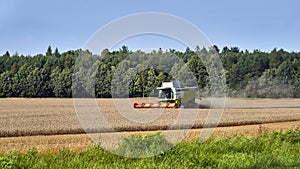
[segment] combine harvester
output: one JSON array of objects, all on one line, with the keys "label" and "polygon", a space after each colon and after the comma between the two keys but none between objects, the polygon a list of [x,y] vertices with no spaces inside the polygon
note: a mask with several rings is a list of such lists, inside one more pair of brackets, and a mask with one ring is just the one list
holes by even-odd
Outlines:
[{"label": "combine harvester", "polygon": [[163,82],[161,87],[157,88],[159,96],[158,97],[158,102],[156,103],[134,103],[134,108],[178,108],[182,107],[195,108],[199,108],[199,104],[195,103],[196,91],[197,87],[188,87],[182,88],[180,85],[179,81],[173,81],[169,82]]}]

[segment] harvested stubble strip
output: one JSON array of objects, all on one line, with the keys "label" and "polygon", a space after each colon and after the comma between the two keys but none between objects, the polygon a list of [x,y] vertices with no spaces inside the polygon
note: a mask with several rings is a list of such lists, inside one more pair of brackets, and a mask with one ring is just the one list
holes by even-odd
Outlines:
[{"label": "harvested stubble strip", "polygon": [[0,137],[13,137],[26,136],[47,135],[56,135],[75,134],[96,133],[100,133],[121,132],[144,131],[168,130],[192,129],[200,129],[204,127],[206,128],[221,127],[241,126],[250,125],[265,124],[270,123],[289,122],[296,121],[300,121],[300,119],[294,118],[295,119],[283,120],[274,120],[252,121],[225,122],[215,123],[209,123],[204,126],[204,124],[202,123],[197,123],[192,126],[190,125],[171,126],[165,125],[138,125],[134,126],[116,127],[112,128],[114,129],[109,128],[95,129],[89,129],[85,130],[81,128],[79,129],[51,130],[46,130],[26,131],[17,131],[19,130],[11,131],[0,131]]},{"label": "harvested stubble strip", "polygon": [[86,132],[82,129],[69,129],[65,130],[61,129],[62,130],[44,130],[26,131],[22,130],[6,131],[0,131],[0,137],[11,137],[28,136],[45,135],[56,135],[73,134],[83,134]]}]

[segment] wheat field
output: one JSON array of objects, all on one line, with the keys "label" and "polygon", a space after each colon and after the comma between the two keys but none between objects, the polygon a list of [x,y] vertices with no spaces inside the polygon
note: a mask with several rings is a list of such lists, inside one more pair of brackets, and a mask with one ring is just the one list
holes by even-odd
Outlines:
[{"label": "wheat field", "polygon": [[[213,126],[218,125],[217,132],[220,135],[226,135],[229,133],[244,134],[262,131],[261,126],[269,126],[262,130],[281,129],[286,130],[300,127],[300,99],[239,99],[227,98],[224,110],[219,107],[215,108],[220,112],[224,112],[215,117],[219,119],[210,123],[207,120],[209,114],[212,115],[214,111],[208,108],[210,103],[210,99],[204,99],[200,100],[200,104],[207,108],[195,109],[143,109],[137,110],[132,108],[133,102],[145,102],[153,100],[139,98],[131,99],[93,99],[92,102],[94,102],[99,112],[111,128],[107,128],[107,126],[87,125],[85,123],[89,124],[98,123],[97,119],[87,117],[90,121],[83,120],[81,116],[75,113],[82,104],[86,107],[85,111],[89,111],[91,105],[87,104],[84,99],[75,102],[75,107],[73,99],[39,98],[26,99],[16,98],[9,98],[5,99],[0,99],[0,145],[2,150],[11,150],[18,146],[22,149],[27,149],[33,146],[38,147],[44,145],[49,148],[62,147],[79,147],[91,145],[92,141],[85,135],[86,132],[93,133],[105,133],[109,134],[111,130],[119,132],[145,132],[170,129],[176,131],[176,130],[193,128],[195,133],[205,126]],[[236,125],[235,129],[229,128]],[[42,137],[44,142],[38,139]],[[25,144],[30,142],[36,144]]]}]

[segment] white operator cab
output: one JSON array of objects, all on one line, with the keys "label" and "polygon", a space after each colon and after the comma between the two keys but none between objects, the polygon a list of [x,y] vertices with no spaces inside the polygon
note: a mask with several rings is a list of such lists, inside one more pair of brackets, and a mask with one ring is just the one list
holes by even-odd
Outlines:
[{"label": "white operator cab", "polygon": [[161,87],[158,87],[157,89],[159,92],[159,98],[158,96],[159,101],[166,101],[172,99],[179,99],[183,97],[184,93],[183,91],[177,89],[180,89],[180,85],[179,81],[172,81],[170,82],[163,82]]}]

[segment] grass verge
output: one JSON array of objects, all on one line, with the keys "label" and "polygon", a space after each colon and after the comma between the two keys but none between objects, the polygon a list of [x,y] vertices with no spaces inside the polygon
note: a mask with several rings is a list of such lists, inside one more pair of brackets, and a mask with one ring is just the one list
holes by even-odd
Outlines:
[{"label": "grass verge", "polygon": [[[300,130],[284,132],[276,132],[269,134],[265,134],[255,137],[236,136],[222,139],[210,139],[203,143],[199,143],[198,140],[178,144],[167,151],[160,151],[164,148],[172,146],[159,134],[143,137],[140,136],[132,138],[128,138],[121,143],[120,147],[115,150],[116,152],[125,156],[120,156],[112,154],[98,147],[89,148],[83,151],[72,151],[65,149],[58,152],[40,153],[33,149],[25,153],[20,153],[16,152],[8,154],[0,154],[0,168],[93,168],[240,168],[244,169],[265,168],[300,168]],[[131,158],[125,157],[133,154],[137,157],[147,156],[152,153],[156,153],[160,150],[159,155],[143,158]],[[133,146],[135,149],[132,151]]]}]

